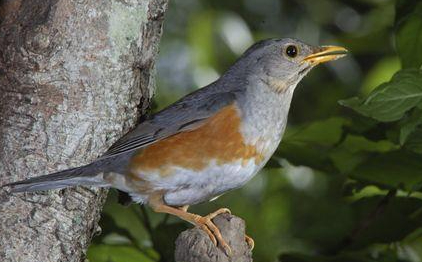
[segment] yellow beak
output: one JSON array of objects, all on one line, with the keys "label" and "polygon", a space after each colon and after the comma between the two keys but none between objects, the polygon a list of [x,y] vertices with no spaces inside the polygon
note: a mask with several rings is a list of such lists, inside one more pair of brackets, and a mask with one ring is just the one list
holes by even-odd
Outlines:
[{"label": "yellow beak", "polygon": [[345,56],[347,54],[348,50],[342,47],[336,46],[323,46],[320,48],[318,48],[318,51],[304,58],[303,61],[305,61],[315,65],[326,62],[338,59]]}]

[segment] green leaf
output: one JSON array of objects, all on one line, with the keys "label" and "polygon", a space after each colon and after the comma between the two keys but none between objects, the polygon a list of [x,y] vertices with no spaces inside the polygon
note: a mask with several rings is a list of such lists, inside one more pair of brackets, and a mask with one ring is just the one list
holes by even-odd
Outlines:
[{"label": "green leaf", "polygon": [[413,14],[416,8],[420,3],[420,0],[396,0],[396,10],[395,23],[397,24],[401,22],[407,18],[408,16]]},{"label": "green leaf", "polygon": [[375,260],[369,258],[363,255],[342,255],[330,257],[328,256],[313,256],[295,253],[287,253],[289,254],[284,254],[279,257],[279,261],[282,262],[375,262]]},{"label": "green leaf", "polygon": [[367,182],[394,188],[399,187],[407,190],[411,190],[416,185],[422,182],[422,158],[420,155],[402,150],[385,153],[386,154],[378,154],[368,158],[352,171],[351,172],[353,178]]},{"label": "green leaf", "polygon": [[361,163],[364,161],[367,156],[366,154],[356,153],[351,152],[347,150],[341,149],[336,149],[338,150],[333,150],[330,154],[330,158],[334,165],[341,173],[346,174],[353,170],[355,168]]},{"label": "green leaf", "polygon": [[[405,148],[419,154],[422,154],[422,128],[418,128],[420,129],[416,129],[416,131],[411,135],[409,137],[405,144]],[[422,156],[421,157],[422,159]]]},{"label": "green leaf", "polygon": [[117,203],[117,193],[115,190],[111,190],[107,200],[107,204],[104,209],[102,218],[100,221],[100,225],[103,229],[103,233],[100,237],[104,238],[108,234],[113,232],[125,237],[135,244],[140,245],[148,240],[148,233],[145,229],[141,221],[132,207],[125,207]]},{"label": "green leaf", "polygon": [[404,145],[410,135],[415,132],[418,127],[422,124],[422,110],[416,108],[408,118],[401,121],[400,126],[400,130],[399,139],[400,145]]},{"label": "green leaf", "polygon": [[422,200],[417,198],[407,197],[394,197],[382,206],[379,206],[381,202],[385,201],[385,196],[372,196],[374,197],[363,198],[353,203],[352,208],[354,209],[357,225],[361,230],[355,237],[350,244],[350,249],[362,248],[374,243],[384,243],[386,244],[401,240],[418,228],[422,227]]},{"label": "green leaf", "polygon": [[347,100],[338,101],[342,105],[351,108],[361,114],[375,119],[382,122],[387,122],[400,120],[407,111],[422,103],[422,70],[410,69],[402,70],[395,74],[390,82],[385,83],[379,86],[365,99],[355,97]]},{"label": "green leaf", "polygon": [[404,260],[398,257],[402,257],[402,254],[394,250],[389,249],[382,252],[373,252],[372,254],[368,252],[369,254],[362,252],[351,252],[334,256],[330,256],[314,255],[314,256],[295,253],[284,254],[279,257],[279,262],[410,262],[410,260]]},{"label": "green leaf", "polygon": [[342,199],[339,194],[333,194],[331,199],[316,198],[312,199],[307,199],[307,203],[300,203],[304,200],[296,200],[292,203],[301,206],[297,207],[292,215],[292,219],[298,219],[292,225],[291,231],[294,236],[313,244],[318,250],[327,250],[336,245],[353,229],[355,221],[354,222],[353,211],[349,203]]},{"label": "green leaf", "polygon": [[[340,255],[330,256],[326,256],[318,255],[314,256],[296,253],[287,253],[280,256],[279,261],[286,262],[355,262],[405,261],[403,254],[394,249],[384,249],[380,252],[379,250],[375,256],[372,250],[365,249],[372,244],[387,244],[402,240],[417,229],[422,227],[422,200],[417,198],[407,197],[394,197],[388,200],[383,196],[373,196],[371,197],[361,198],[350,205],[354,222],[354,227],[344,235],[346,242],[342,241],[335,248],[335,253]],[[318,252],[323,254],[325,252]]]},{"label": "green leaf", "polygon": [[348,173],[355,168],[367,158],[370,152],[386,152],[398,149],[398,147],[392,143],[386,140],[376,141],[372,141],[365,138],[365,137],[353,135],[348,135],[342,143],[335,149],[330,153],[330,158],[334,164],[337,169],[342,173]]},{"label": "green leaf", "polygon": [[403,68],[420,68],[422,64],[422,4],[420,3],[413,9],[414,11],[402,19],[398,24],[396,32],[396,45],[398,53],[401,59]]},{"label": "green leaf", "polygon": [[182,222],[176,223],[161,223],[156,227],[154,228],[152,236],[153,245],[155,250],[159,253],[161,257],[161,261],[173,261],[174,257],[175,241],[181,232],[187,229],[186,223]]},{"label": "green leaf", "polygon": [[401,69],[401,65],[400,60],[398,56],[390,57],[383,58],[374,65],[367,73],[362,84],[361,93],[364,95],[368,95],[375,88],[379,85],[390,80],[395,73]]},{"label": "green leaf", "polygon": [[329,172],[333,171],[334,168],[329,158],[329,152],[332,148],[340,139],[343,131],[343,127],[348,121],[342,118],[330,118],[325,120],[315,122],[305,127],[298,129],[289,129],[285,135],[279,148],[276,153],[276,156],[287,159],[295,165],[302,165]]},{"label": "green leaf", "polygon": [[358,152],[362,151],[369,152],[386,152],[391,151],[398,148],[396,145],[387,140],[373,141],[366,139],[365,137],[353,135],[348,135],[344,141],[340,146],[352,152]]},{"label": "green leaf", "polygon": [[143,253],[139,250],[135,248],[130,246],[118,245],[91,245],[88,251],[87,255],[90,262],[141,262],[139,261],[146,262],[152,262],[156,261],[151,258]]},{"label": "green leaf", "polygon": [[339,141],[342,133],[342,128],[347,122],[347,120],[342,118],[337,117],[333,117],[325,120],[319,121],[314,122],[307,126],[303,128],[287,132],[282,140],[287,143],[310,143],[328,146],[332,145]]}]

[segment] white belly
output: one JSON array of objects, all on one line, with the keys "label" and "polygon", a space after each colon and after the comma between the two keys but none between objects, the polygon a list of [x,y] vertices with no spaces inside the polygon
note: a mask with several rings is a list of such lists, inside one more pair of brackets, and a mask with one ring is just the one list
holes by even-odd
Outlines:
[{"label": "white belly", "polygon": [[164,199],[167,204],[175,206],[191,205],[210,200],[215,197],[220,195],[228,191],[242,186],[256,174],[260,167],[255,164],[254,158],[242,164],[242,160],[229,164],[217,165],[214,160],[208,167],[199,172],[177,167],[173,174],[167,177],[155,177],[158,178],[149,181],[153,186],[154,190],[164,190]]}]

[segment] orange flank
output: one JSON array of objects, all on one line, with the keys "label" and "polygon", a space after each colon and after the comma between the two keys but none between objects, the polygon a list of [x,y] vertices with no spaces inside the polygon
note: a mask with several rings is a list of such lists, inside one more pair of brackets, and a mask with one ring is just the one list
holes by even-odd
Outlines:
[{"label": "orange flank", "polygon": [[233,104],[223,108],[213,116],[208,119],[206,123],[194,130],[180,133],[157,142],[140,151],[131,161],[131,166],[132,176],[147,171],[155,171],[159,170],[162,176],[170,175],[174,166],[200,171],[208,165],[210,160],[215,160],[217,164],[222,164],[229,163],[240,160],[244,163],[253,157],[257,163],[263,160],[263,156],[256,150],[255,146],[245,144],[244,139],[240,131],[241,120],[236,106]]}]

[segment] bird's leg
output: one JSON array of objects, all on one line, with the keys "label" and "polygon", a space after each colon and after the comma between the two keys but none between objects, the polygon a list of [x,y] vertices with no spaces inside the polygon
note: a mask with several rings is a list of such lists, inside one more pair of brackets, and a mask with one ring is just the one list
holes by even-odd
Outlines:
[{"label": "bird's leg", "polygon": [[163,201],[161,196],[152,196],[149,200],[149,204],[155,212],[171,214],[176,216],[202,229],[209,236],[211,240],[215,245],[219,244],[223,249],[227,255],[231,255],[231,250],[229,246],[223,238],[219,229],[215,225],[212,221],[214,217],[222,213],[230,212],[228,209],[222,208],[206,216],[202,217],[202,216],[184,211],[183,208],[177,208],[166,205]]},{"label": "bird's leg", "polygon": [[189,207],[189,205],[186,205],[178,207],[178,209],[183,210],[181,211],[187,212],[187,211]]}]

